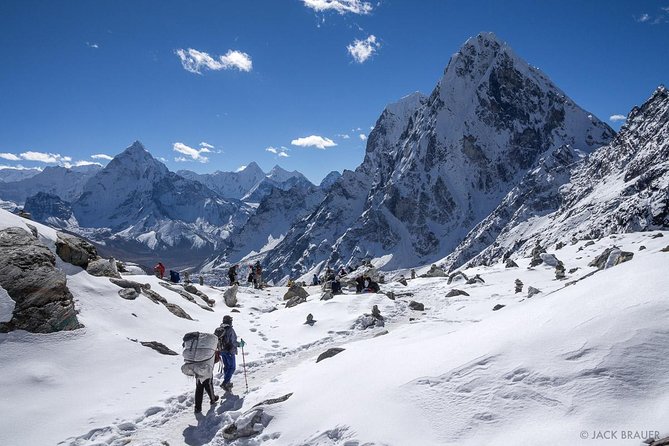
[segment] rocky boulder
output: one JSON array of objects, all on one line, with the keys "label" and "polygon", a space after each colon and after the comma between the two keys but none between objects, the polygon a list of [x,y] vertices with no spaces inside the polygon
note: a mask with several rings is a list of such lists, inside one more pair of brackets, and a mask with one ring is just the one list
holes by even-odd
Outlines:
[{"label": "rocky boulder", "polygon": [[89,242],[78,237],[60,232],[57,233],[56,248],[56,253],[63,261],[82,268],[87,269],[89,262],[90,262],[99,258],[96,248]]},{"label": "rocky boulder", "polygon": [[293,284],[288,290],[285,294],[283,298],[285,300],[289,300],[295,297],[298,297],[305,298],[309,296],[308,292],[303,288],[297,284]]},{"label": "rocky boulder", "polygon": [[123,288],[118,291],[119,296],[124,299],[128,300],[132,300],[136,299],[139,295],[139,292],[132,288]]},{"label": "rocky boulder", "polygon": [[12,227],[0,231],[0,285],[15,303],[11,320],[0,324],[0,331],[4,332],[20,329],[36,333],[48,333],[66,330],[72,330],[82,327],[77,319],[72,295],[66,285],[66,276],[62,271],[55,268],[56,259],[54,254],[32,234],[21,228]]},{"label": "rocky boulder", "polygon": [[100,259],[94,260],[88,263],[86,270],[90,275],[101,277],[109,277],[121,279],[121,276],[118,271],[115,259]]},{"label": "rocky boulder", "polygon": [[465,291],[454,288],[447,293],[445,297],[453,297],[461,295],[465,296],[469,296],[470,295],[466,292]]},{"label": "rocky boulder", "polygon": [[409,306],[409,308],[415,311],[424,311],[425,309],[424,304],[419,302],[413,301],[411,301],[408,306]]},{"label": "rocky boulder", "polygon": [[556,267],[560,262],[554,254],[544,253],[540,253],[539,255],[543,262],[545,264],[552,267]]},{"label": "rocky boulder", "polygon": [[145,342],[143,341],[139,343],[143,346],[148,347],[156,351],[161,354],[166,355],[174,356],[179,355],[178,353],[173,351],[163,344],[159,342],[155,341],[147,341]]},{"label": "rocky boulder", "polygon": [[592,261],[587,265],[591,267],[596,267],[599,269],[607,269],[632,259],[634,255],[632,252],[625,252],[614,246],[605,250],[598,256]]},{"label": "rocky boulder", "polygon": [[316,361],[317,363],[325,359],[331,358],[332,357],[344,351],[346,349],[342,348],[331,348],[326,351],[320,354],[318,357]]},{"label": "rocky boulder", "polygon": [[145,289],[150,289],[150,284],[145,284],[143,285],[137,282],[125,279],[109,278],[110,282],[122,288],[129,288],[134,290],[138,293],[140,293],[142,289],[147,288]]},{"label": "rocky boulder", "polygon": [[505,307],[505,305],[501,304],[497,304],[493,307],[492,311],[497,311]]},{"label": "rocky boulder", "polygon": [[291,298],[285,303],[285,308],[290,308],[306,302],[306,297],[295,296]]},{"label": "rocky boulder", "polygon": [[518,266],[518,265],[514,260],[510,259],[508,259],[505,264],[505,268],[517,268]]},{"label": "rocky boulder", "polygon": [[445,271],[441,268],[434,264],[432,264],[430,270],[421,276],[422,277],[446,277],[447,275]]},{"label": "rocky boulder", "polygon": [[223,437],[230,442],[241,438],[246,438],[254,436],[262,432],[272,419],[270,415],[266,414],[262,408],[253,408],[239,417],[234,422],[223,429]]},{"label": "rocky boulder", "polygon": [[238,285],[236,284],[227,289],[224,293],[224,301],[226,305],[227,306],[232,308],[233,307],[237,306],[237,299]]},{"label": "rocky boulder", "polygon": [[530,298],[537,294],[538,294],[542,292],[538,289],[531,286],[530,287],[529,285],[528,290],[527,298]]}]

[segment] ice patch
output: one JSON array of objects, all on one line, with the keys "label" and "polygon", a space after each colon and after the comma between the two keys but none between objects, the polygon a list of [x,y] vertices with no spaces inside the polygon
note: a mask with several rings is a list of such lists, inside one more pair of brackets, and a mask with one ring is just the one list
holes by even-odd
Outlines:
[{"label": "ice patch", "polygon": [[15,306],[15,302],[9,295],[6,290],[0,287],[0,322],[8,322],[12,319]]}]

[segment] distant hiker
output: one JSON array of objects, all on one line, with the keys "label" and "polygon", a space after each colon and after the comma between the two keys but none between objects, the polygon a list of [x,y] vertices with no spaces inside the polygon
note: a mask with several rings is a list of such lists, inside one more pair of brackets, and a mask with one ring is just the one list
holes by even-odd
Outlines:
[{"label": "distant hiker", "polygon": [[411,279],[415,279],[416,278],[416,274],[415,269],[411,269]]},{"label": "distant hiker", "polygon": [[163,279],[165,272],[165,266],[161,263],[163,262],[159,262],[154,268],[154,272],[158,278]]},{"label": "distant hiker", "polygon": [[194,410],[196,414],[201,413],[203,394],[205,390],[210,398],[210,404],[214,404],[218,401],[219,397],[215,395],[213,384],[213,371],[214,365],[217,361],[217,351],[218,339],[215,334],[195,332],[191,332],[186,334],[183,339],[183,351],[184,363],[181,368],[183,373],[196,378],[196,384]]},{"label": "distant hiker", "polygon": [[238,266],[237,265],[233,265],[229,268],[228,272],[228,276],[230,284],[230,286],[232,286],[236,284],[239,284],[237,278],[237,270]]},{"label": "distant hiker", "polygon": [[204,284],[204,278],[201,274],[199,277],[199,282],[200,286],[203,286]]},{"label": "distant hiker", "polygon": [[253,276],[254,286],[257,290],[262,288],[262,268],[259,261],[257,261],[254,266],[253,269]]},{"label": "distant hiker", "polygon": [[342,277],[348,274],[347,273],[347,272],[343,265],[339,271],[339,276]]},{"label": "distant hiker", "polygon": [[364,276],[359,276],[355,279],[356,283],[356,293],[362,293],[364,288],[364,280],[365,282]]},{"label": "distant hiker", "polygon": [[326,269],[325,274],[324,280],[327,282],[334,280],[335,276],[335,274],[333,270],[328,266]]},{"label": "distant hiker", "polygon": [[363,292],[368,293],[377,293],[381,290],[378,284],[370,278],[368,277],[364,279]]},{"label": "distant hiker", "polygon": [[184,271],[184,280],[185,284],[190,284],[190,272],[188,271]]},{"label": "distant hiker", "polygon": [[232,326],[232,317],[228,315],[223,317],[221,326],[216,329],[215,333],[218,337],[218,349],[224,368],[224,376],[222,384],[219,386],[228,391],[232,390],[233,385],[231,379],[236,367],[236,361],[235,357],[239,346],[243,346],[238,342],[236,333]]},{"label": "distant hiker", "polygon": [[331,282],[331,286],[332,294],[335,295],[342,294],[342,286],[340,281],[338,277],[336,279]]},{"label": "distant hiker", "polygon": [[180,281],[180,276],[179,272],[172,270],[169,271],[170,275],[170,281],[174,283],[179,283]]},{"label": "distant hiker", "polygon": [[253,265],[249,265],[249,274],[247,279],[247,283],[250,284],[254,282],[254,276]]},{"label": "distant hiker", "polygon": [[315,286],[319,285],[319,280],[317,275],[315,274],[314,273],[312,281],[312,285]]}]

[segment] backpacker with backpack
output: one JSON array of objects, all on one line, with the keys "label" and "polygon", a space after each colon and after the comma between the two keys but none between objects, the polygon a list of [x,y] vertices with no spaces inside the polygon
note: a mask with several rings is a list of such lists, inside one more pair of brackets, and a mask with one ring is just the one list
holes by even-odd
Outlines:
[{"label": "backpacker with backpack", "polygon": [[195,377],[204,380],[212,377],[217,347],[219,340],[215,334],[210,333],[190,332],[183,336],[183,353],[184,363],[181,368],[182,372],[186,375]]}]

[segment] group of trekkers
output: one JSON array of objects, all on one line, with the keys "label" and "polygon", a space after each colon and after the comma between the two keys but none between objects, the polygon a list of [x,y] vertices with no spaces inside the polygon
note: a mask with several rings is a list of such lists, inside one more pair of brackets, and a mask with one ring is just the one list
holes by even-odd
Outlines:
[{"label": "group of trekkers", "polygon": [[237,340],[237,336],[232,324],[232,317],[227,315],[223,317],[221,325],[212,333],[204,333],[194,332],[186,334],[183,339],[184,350],[183,354],[185,362],[182,368],[182,373],[196,378],[194,409],[195,414],[201,414],[204,391],[208,395],[211,405],[215,405],[219,399],[214,390],[213,373],[215,364],[221,362],[223,367],[223,377],[220,387],[227,392],[231,392],[233,385],[231,380],[236,368],[236,356],[239,348],[243,348],[245,344],[243,339]]},{"label": "group of trekkers", "polygon": [[[261,289],[263,286],[262,271],[262,267],[259,261],[256,261],[256,263],[249,266],[249,273],[247,277],[247,283],[251,283],[255,289]],[[239,265],[234,264],[228,270],[228,277],[230,286],[235,285],[239,285],[238,275],[239,271]]]},{"label": "group of trekkers", "polygon": [[[349,266],[348,270],[343,266],[339,268],[337,272],[328,266],[322,278],[319,278],[317,274],[313,274],[312,283],[313,286],[321,285],[325,285],[335,294],[343,294],[342,285],[342,278],[347,275],[355,271],[357,268]],[[362,274],[355,277],[356,289],[356,293],[378,293],[380,290],[379,284],[366,274]]]},{"label": "group of trekkers", "polygon": [[[153,268],[155,276],[162,280],[164,278],[166,269],[162,262],[158,262]],[[174,283],[179,283],[181,280],[181,275],[179,271],[169,270],[169,280]],[[189,271],[184,271],[184,281],[187,285],[191,283]],[[201,274],[198,279],[200,286],[204,285],[204,278]]]}]

